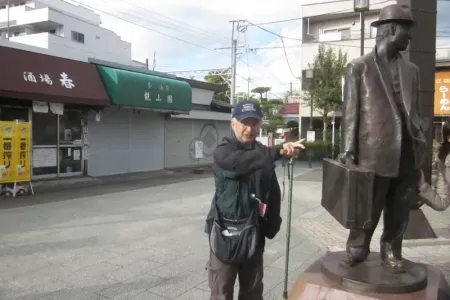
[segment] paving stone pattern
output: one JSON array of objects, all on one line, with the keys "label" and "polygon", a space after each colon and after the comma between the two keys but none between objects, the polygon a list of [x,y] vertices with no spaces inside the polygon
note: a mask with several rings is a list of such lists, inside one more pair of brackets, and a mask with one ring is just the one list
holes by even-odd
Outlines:
[{"label": "paving stone pattern", "polygon": [[[5,300],[70,300],[103,300],[107,299],[148,300],[196,300],[209,299],[206,266],[209,250],[206,236],[203,231],[205,217],[209,209],[214,184],[210,177],[198,180],[73,199],[62,201],[44,201],[40,204],[17,206],[0,209],[0,299]],[[321,183],[310,176],[308,181],[294,180],[294,187],[289,275],[289,286],[314,261],[324,254],[327,247],[343,247],[347,234],[320,206]],[[426,213],[440,238],[436,241],[429,241],[420,246],[405,245],[406,257],[440,266],[445,273],[450,275],[449,213],[438,213],[425,209]],[[284,220],[282,230],[275,239],[268,242],[265,254],[265,300],[282,299],[285,258],[286,213],[287,199],[283,201]],[[297,178],[310,169],[297,168],[294,172]]]}]

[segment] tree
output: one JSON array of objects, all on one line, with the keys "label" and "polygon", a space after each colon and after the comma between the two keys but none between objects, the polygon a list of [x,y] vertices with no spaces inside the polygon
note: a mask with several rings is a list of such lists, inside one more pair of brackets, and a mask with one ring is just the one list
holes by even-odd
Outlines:
[{"label": "tree", "polygon": [[263,97],[264,92],[266,95],[265,100],[267,100],[267,94],[271,89],[271,87],[257,87],[251,90],[252,93],[260,94],[260,101],[262,102],[264,98]]},{"label": "tree", "polygon": [[279,128],[284,125],[284,121],[283,117],[279,112],[284,103],[283,104],[283,100],[275,99],[277,100],[266,101],[262,101],[261,104],[261,108],[267,122],[262,126],[269,132],[274,132]]},{"label": "tree", "polygon": [[230,104],[230,100],[226,92],[230,90],[230,72],[224,72],[228,70],[229,69],[224,69],[222,73],[225,73],[229,75],[217,75],[213,73],[215,72],[209,72],[204,78],[205,81],[211,83],[217,84],[222,86],[222,88],[223,88],[221,92],[215,92],[213,99],[218,101],[222,101]]},{"label": "tree", "polygon": [[345,54],[339,49],[337,53],[333,48],[320,45],[317,54],[314,58],[313,63],[309,65],[309,68],[313,70],[313,76],[309,90],[302,96],[303,100],[316,111],[322,115],[323,125],[322,139],[326,141],[326,136],[328,116],[329,113],[338,110],[341,104],[341,79],[345,71],[347,63],[347,54]]},{"label": "tree", "polygon": [[247,95],[247,93],[243,92],[237,92],[235,98],[236,96],[236,102],[245,101],[249,100],[250,101],[257,101],[257,99],[256,99],[251,95]]}]

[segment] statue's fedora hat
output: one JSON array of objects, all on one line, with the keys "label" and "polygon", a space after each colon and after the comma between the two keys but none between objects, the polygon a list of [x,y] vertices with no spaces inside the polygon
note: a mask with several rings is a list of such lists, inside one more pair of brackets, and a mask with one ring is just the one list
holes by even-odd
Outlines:
[{"label": "statue's fedora hat", "polygon": [[393,4],[394,5],[389,5],[382,8],[380,12],[379,19],[371,23],[371,27],[377,27],[383,24],[395,22],[407,24],[411,26],[415,24],[414,20],[412,19],[412,15],[409,7],[403,5]]}]

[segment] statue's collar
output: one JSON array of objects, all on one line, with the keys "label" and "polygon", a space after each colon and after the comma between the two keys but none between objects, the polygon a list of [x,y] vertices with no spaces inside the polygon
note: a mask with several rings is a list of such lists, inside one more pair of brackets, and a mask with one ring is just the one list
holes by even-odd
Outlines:
[{"label": "statue's collar", "polygon": [[[376,44],[373,50],[373,53],[376,59],[380,61],[381,60],[386,60],[386,57],[379,56],[378,52],[378,48]],[[398,58],[402,58],[402,57],[401,53],[397,52],[394,57],[393,59],[394,61],[400,59]]]}]

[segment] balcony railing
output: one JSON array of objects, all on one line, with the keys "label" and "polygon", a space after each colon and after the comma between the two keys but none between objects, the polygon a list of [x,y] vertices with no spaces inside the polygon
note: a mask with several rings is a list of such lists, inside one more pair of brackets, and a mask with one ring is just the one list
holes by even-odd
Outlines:
[{"label": "balcony railing", "polygon": [[[348,31],[340,31],[338,32],[328,32],[320,34],[308,34],[306,38],[302,40],[305,43],[328,42],[335,42],[353,40],[360,40],[361,38],[361,34],[360,32]],[[366,31],[364,35],[365,40],[366,39],[371,39],[375,38],[375,33],[374,33],[370,31]]]}]

